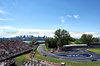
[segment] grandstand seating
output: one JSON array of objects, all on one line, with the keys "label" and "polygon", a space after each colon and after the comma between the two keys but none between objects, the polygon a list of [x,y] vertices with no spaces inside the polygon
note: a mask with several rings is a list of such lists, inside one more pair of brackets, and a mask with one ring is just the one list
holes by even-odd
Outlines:
[{"label": "grandstand seating", "polygon": [[32,50],[32,47],[29,47],[28,44],[22,41],[18,40],[8,40],[10,41],[6,40],[2,41],[4,40],[0,41],[0,61],[4,60],[13,56],[15,56],[22,53],[27,51]]},{"label": "grandstand seating", "polygon": [[10,59],[5,60],[0,63],[0,66],[9,66],[14,63],[15,63],[15,60],[12,58],[8,58]]}]

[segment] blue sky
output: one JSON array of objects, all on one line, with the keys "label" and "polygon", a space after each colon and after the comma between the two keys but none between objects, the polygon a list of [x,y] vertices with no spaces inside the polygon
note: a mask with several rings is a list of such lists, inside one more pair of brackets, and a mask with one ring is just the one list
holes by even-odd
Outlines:
[{"label": "blue sky", "polygon": [[[60,28],[60,29],[64,29],[68,31],[69,32],[71,32],[72,36],[77,37],[82,36],[80,35],[84,33],[89,33],[99,37],[100,35],[100,4],[100,0],[0,0],[0,37],[12,36],[19,35],[23,34],[23,32],[21,34],[20,31],[26,31],[25,30],[29,32],[31,31],[35,32],[34,31],[40,32],[43,31],[45,33],[40,35],[48,34],[46,32],[51,32],[51,33]],[[3,32],[15,32],[19,32],[19,33],[13,35],[11,34],[8,35]],[[80,32],[80,34],[79,36],[73,35],[77,33]]]}]

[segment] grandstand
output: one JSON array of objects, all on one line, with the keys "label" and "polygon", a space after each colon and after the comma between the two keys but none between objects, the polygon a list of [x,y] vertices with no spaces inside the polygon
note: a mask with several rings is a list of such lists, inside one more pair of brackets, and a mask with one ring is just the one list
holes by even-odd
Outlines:
[{"label": "grandstand", "polygon": [[32,50],[32,47],[29,47],[28,44],[22,41],[18,40],[5,40],[3,41],[4,40],[0,41],[0,61],[3,61],[7,59],[11,58],[15,56],[23,53],[28,51]]},{"label": "grandstand", "polygon": [[89,46],[86,44],[73,44],[69,45],[63,45],[63,50],[68,50],[76,48],[87,48]]},{"label": "grandstand", "polygon": [[1,62],[0,61],[0,66],[10,66],[10,65],[15,63],[15,59],[11,58],[10,58],[6,60],[5,60]]}]

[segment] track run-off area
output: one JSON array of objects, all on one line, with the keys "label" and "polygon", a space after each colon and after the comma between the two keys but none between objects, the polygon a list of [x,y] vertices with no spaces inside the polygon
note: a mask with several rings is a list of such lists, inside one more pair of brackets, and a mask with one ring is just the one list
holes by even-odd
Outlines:
[{"label": "track run-off area", "polygon": [[[88,49],[81,49],[77,52],[74,52],[75,53],[73,54],[73,52],[65,52],[52,53],[46,52],[44,49],[44,45],[46,44],[40,44],[37,50],[39,53],[40,54],[44,56],[45,54],[46,56],[45,57],[57,60],[66,61],[79,62],[90,62],[90,60],[96,59],[98,63],[99,61],[100,63],[100,54],[95,53],[87,50]],[[68,54],[77,55],[81,55],[84,54],[82,55],[87,54],[92,56],[89,57],[71,57],[59,56],[62,55],[68,55]]]}]

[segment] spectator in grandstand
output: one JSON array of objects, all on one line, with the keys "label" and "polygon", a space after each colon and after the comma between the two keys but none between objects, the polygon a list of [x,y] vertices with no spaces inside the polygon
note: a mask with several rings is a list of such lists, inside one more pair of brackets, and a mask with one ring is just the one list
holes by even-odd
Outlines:
[{"label": "spectator in grandstand", "polygon": [[11,57],[24,52],[32,49],[32,48],[28,46],[28,44],[19,40],[11,40],[7,41],[9,40],[3,40],[5,41],[0,41],[0,61],[7,58]]}]

